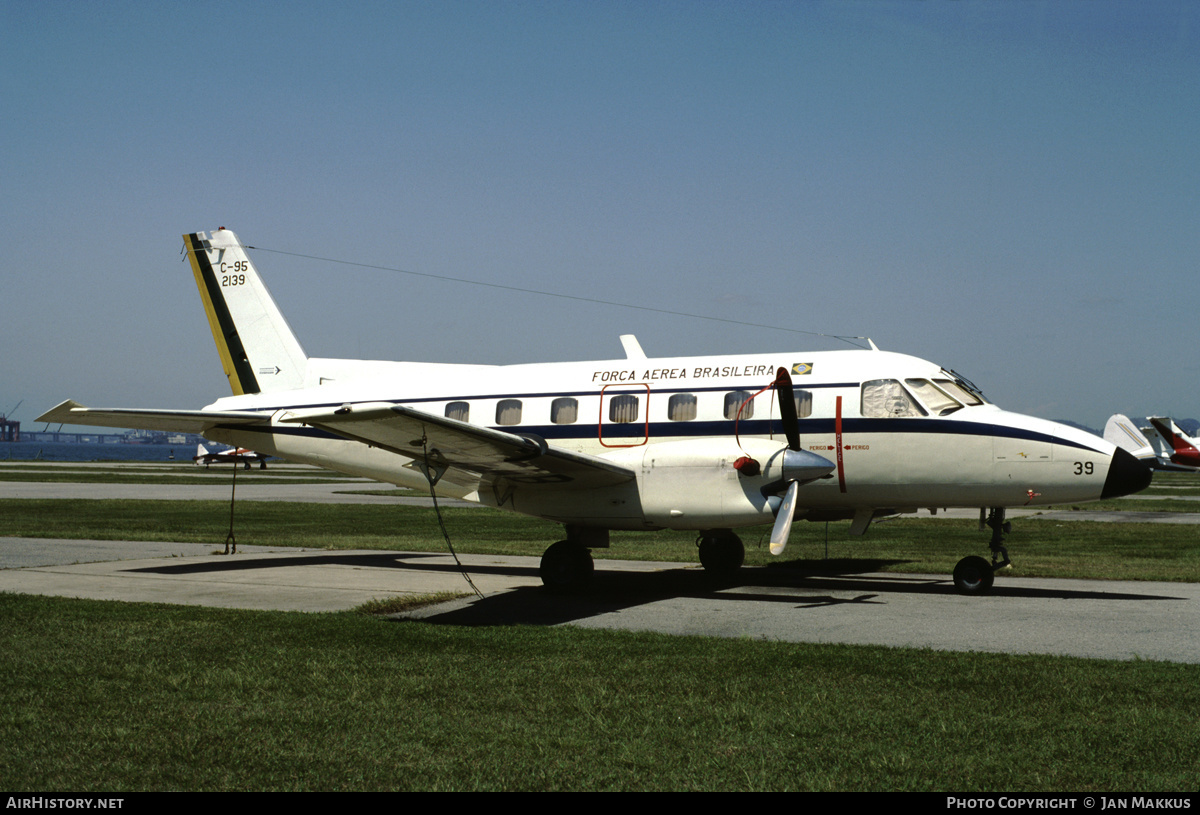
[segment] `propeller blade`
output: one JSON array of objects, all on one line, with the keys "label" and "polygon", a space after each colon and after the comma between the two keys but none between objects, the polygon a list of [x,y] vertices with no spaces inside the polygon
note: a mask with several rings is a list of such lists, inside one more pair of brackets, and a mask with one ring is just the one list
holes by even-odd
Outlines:
[{"label": "propeller blade", "polygon": [[794,390],[789,372],[785,367],[779,367],[777,371],[777,377],[774,384],[778,395],[780,415],[789,449],[796,451],[801,450],[798,420],[795,403]]},{"label": "propeller blade", "polygon": [[796,507],[799,485],[796,481],[790,483],[778,513],[772,532],[770,540],[770,553],[776,556],[782,553],[786,547]]}]

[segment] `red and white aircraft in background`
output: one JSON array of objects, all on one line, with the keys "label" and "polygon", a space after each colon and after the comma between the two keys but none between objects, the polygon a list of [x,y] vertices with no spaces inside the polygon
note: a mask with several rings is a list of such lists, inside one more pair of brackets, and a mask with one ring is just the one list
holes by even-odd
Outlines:
[{"label": "red and white aircraft in background", "polygon": [[1200,443],[1190,437],[1169,417],[1148,417],[1148,425],[1139,428],[1134,422],[1124,415],[1116,414],[1109,419],[1105,429],[1105,439],[1121,447],[1152,468],[1162,470],[1192,471],[1200,468]]},{"label": "red and white aircraft in background", "polygon": [[195,464],[207,467],[213,463],[244,463],[246,469],[251,469],[251,464],[257,462],[260,469],[266,469],[266,460],[270,457],[246,448],[232,448],[211,452],[201,443],[197,449],[197,454],[192,458]]}]

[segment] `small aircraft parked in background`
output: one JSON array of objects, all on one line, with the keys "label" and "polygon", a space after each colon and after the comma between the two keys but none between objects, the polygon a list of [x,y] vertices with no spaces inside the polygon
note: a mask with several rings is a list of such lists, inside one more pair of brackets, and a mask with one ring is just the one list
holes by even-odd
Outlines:
[{"label": "small aircraft parked in background", "polygon": [[1195,440],[1182,431],[1170,417],[1149,417],[1149,422],[1163,442],[1165,449],[1170,451],[1167,457],[1171,463],[1180,466],[1192,468],[1200,468],[1200,451]]},{"label": "small aircraft parked in background", "polygon": [[251,463],[257,462],[260,469],[266,469],[266,460],[270,457],[246,448],[233,448],[211,452],[201,443],[197,449],[197,455],[193,457],[193,463],[207,467],[213,463],[220,463],[243,462],[246,470],[251,469]]},{"label": "small aircraft parked in background", "polygon": [[876,349],[648,358],[632,335],[622,337],[625,359],[541,364],[485,365],[326,359],[305,355],[235,234],[224,229],[186,234],[183,241],[233,394],[199,410],[95,409],[67,400],[37,421],[192,432],[287,459],[528,514],[564,525],[565,539],[547,548],[540,565],[543,582],[553,590],[575,590],[589,583],[593,567],[590,549],[608,547],[610,530],[696,530],[700,562],[712,572],[728,576],[742,566],[745,549],[734,529],[771,524],[771,553],[783,552],[794,520],[852,519],[851,533],[863,534],[875,517],[938,507],[989,508],[992,560],[966,556],[954,571],[955,584],[963,593],[984,593],[992,586],[994,571],[1010,563],[1004,541],[1006,508],[1079,502],[1136,493],[1150,484],[1150,470],[1127,451],[1086,431],[999,409],[965,378],[932,362]]},{"label": "small aircraft parked in background", "polygon": [[1126,416],[1116,413],[1107,422],[1104,435],[1105,439],[1121,447],[1153,469],[1181,471],[1194,471],[1200,468],[1200,445],[1180,429],[1170,417],[1151,417],[1147,419],[1149,424],[1140,428]]}]

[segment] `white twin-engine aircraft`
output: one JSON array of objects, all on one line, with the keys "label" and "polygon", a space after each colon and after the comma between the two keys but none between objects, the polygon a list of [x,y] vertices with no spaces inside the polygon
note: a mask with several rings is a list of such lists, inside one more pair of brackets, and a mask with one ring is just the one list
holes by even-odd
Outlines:
[{"label": "white twin-engine aircraft", "polygon": [[591,548],[608,546],[609,530],[697,530],[701,564],[720,574],[740,568],[745,551],[734,529],[772,523],[771,552],[783,552],[793,519],[853,519],[852,532],[862,534],[874,517],[926,507],[990,507],[992,561],[967,556],[955,568],[955,583],[963,593],[986,593],[997,569],[1010,563],[1003,541],[1005,507],[1079,502],[1134,493],[1149,485],[1150,470],[1125,450],[1076,428],[1000,410],[965,379],[935,364],[909,356],[876,350],[648,359],[632,336],[624,336],[625,360],[493,366],[310,358],[302,350],[234,233],[223,229],[184,235],[185,246],[233,395],[199,410],[91,409],[67,400],[37,421],[192,432],[269,455],[532,515],[565,525],[565,539],[549,547],[541,560],[542,581],[553,590],[571,590],[586,585],[592,574]]}]

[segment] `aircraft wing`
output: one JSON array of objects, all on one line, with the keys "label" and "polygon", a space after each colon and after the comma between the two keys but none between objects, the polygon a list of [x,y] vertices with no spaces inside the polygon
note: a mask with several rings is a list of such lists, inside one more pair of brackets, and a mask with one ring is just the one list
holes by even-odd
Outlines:
[{"label": "aircraft wing", "polygon": [[540,438],[481,427],[407,407],[386,403],[357,403],[333,409],[325,408],[291,411],[278,419],[282,422],[309,425],[343,437],[385,449],[422,463],[427,453],[434,470],[444,470],[444,477],[452,483],[477,486],[481,482],[492,482],[502,479],[524,483],[557,484],[573,487],[603,487],[635,479],[635,473],[627,468],[594,456],[553,448]]},{"label": "aircraft wing", "polygon": [[39,422],[135,429],[202,434],[216,425],[243,425],[270,422],[270,414],[245,411],[223,411],[153,410],[113,408],[98,409],[86,407],[72,400],[66,400],[35,420]]}]

